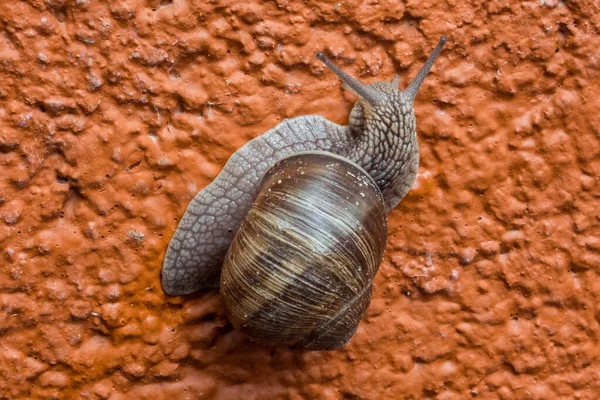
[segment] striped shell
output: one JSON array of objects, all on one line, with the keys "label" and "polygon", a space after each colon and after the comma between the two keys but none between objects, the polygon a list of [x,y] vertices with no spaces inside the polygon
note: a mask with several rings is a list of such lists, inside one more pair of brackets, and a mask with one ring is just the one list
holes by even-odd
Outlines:
[{"label": "striped shell", "polygon": [[221,276],[221,287],[229,318],[233,325],[251,337],[268,344],[281,345],[298,345],[307,349],[326,350],[339,348],[352,337],[371,299],[372,281],[382,260],[387,238],[386,207],[381,193],[373,179],[359,166],[340,156],[325,152],[302,152],[279,161],[265,175],[259,193],[246,218],[237,232],[226,256]]}]

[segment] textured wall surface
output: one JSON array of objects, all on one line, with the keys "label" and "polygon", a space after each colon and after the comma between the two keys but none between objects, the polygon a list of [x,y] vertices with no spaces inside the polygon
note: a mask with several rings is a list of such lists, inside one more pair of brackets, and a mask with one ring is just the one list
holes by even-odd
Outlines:
[{"label": "textured wall surface", "polygon": [[[600,397],[600,111],[600,9],[596,0],[477,1],[317,1],[139,0],[111,1],[71,0],[1,1],[0,7],[0,398],[149,399],[596,399]],[[217,291],[177,299],[163,295],[159,279],[162,256],[179,220],[192,196],[214,178],[233,151],[286,117],[315,113],[344,124],[354,99],[313,55],[321,49],[362,82],[389,79],[398,72],[402,88],[412,78],[442,34],[450,39],[415,102],[422,158],[419,177],[412,191],[389,216],[390,238],[370,307],[355,337],[342,351],[306,352],[257,346],[229,326]]]}]

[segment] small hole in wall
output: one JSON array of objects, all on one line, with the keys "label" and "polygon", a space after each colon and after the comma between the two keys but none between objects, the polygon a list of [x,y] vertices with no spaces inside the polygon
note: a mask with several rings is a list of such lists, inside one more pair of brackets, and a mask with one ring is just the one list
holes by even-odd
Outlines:
[{"label": "small hole in wall", "polygon": [[46,113],[46,110],[44,105],[39,105],[39,110],[44,113]]},{"label": "small hole in wall", "polygon": [[179,114],[183,113],[185,110],[185,104],[184,100],[180,97],[178,96],[176,99],[175,111],[174,112],[176,115]]},{"label": "small hole in wall", "polygon": [[142,161],[140,160],[138,161],[137,161],[130,165],[127,169],[128,171],[133,169],[140,165]]},{"label": "small hole in wall", "polygon": [[173,0],[161,0],[160,3],[161,6],[163,7],[171,5],[173,2]]}]

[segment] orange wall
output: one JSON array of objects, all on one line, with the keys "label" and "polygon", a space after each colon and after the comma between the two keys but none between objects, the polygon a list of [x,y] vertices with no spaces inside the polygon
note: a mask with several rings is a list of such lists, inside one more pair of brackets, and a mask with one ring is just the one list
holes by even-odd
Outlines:
[{"label": "orange wall", "polygon": [[[0,398],[153,399],[551,399],[599,399],[600,211],[600,10],[593,0],[475,1],[262,1],[138,0],[116,1],[64,0],[1,1],[0,16]],[[389,80],[398,72],[402,88],[410,81],[442,34],[450,39],[415,101],[421,156],[420,174],[413,190],[388,217],[390,237],[368,312],[352,342],[337,352],[317,352],[259,347],[231,329],[216,291],[176,299],[163,295],[159,278],[162,259],[169,240],[191,197],[214,178],[233,151],[285,118],[314,113],[344,124],[354,99],[313,55],[322,49],[362,82]]]}]

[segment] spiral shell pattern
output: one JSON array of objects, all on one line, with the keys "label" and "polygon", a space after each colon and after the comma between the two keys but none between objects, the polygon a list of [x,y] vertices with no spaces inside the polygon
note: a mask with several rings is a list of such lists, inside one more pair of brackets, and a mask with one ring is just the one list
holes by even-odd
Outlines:
[{"label": "spiral shell pattern", "polygon": [[325,152],[302,152],[279,161],[264,176],[260,191],[247,216],[234,238],[224,263],[220,282],[229,318],[233,325],[250,336],[264,342],[277,345],[297,345],[310,349],[322,350],[339,348],[352,337],[371,299],[372,281],[382,260],[387,238],[386,208],[383,197],[375,182],[360,166],[340,156]]}]

